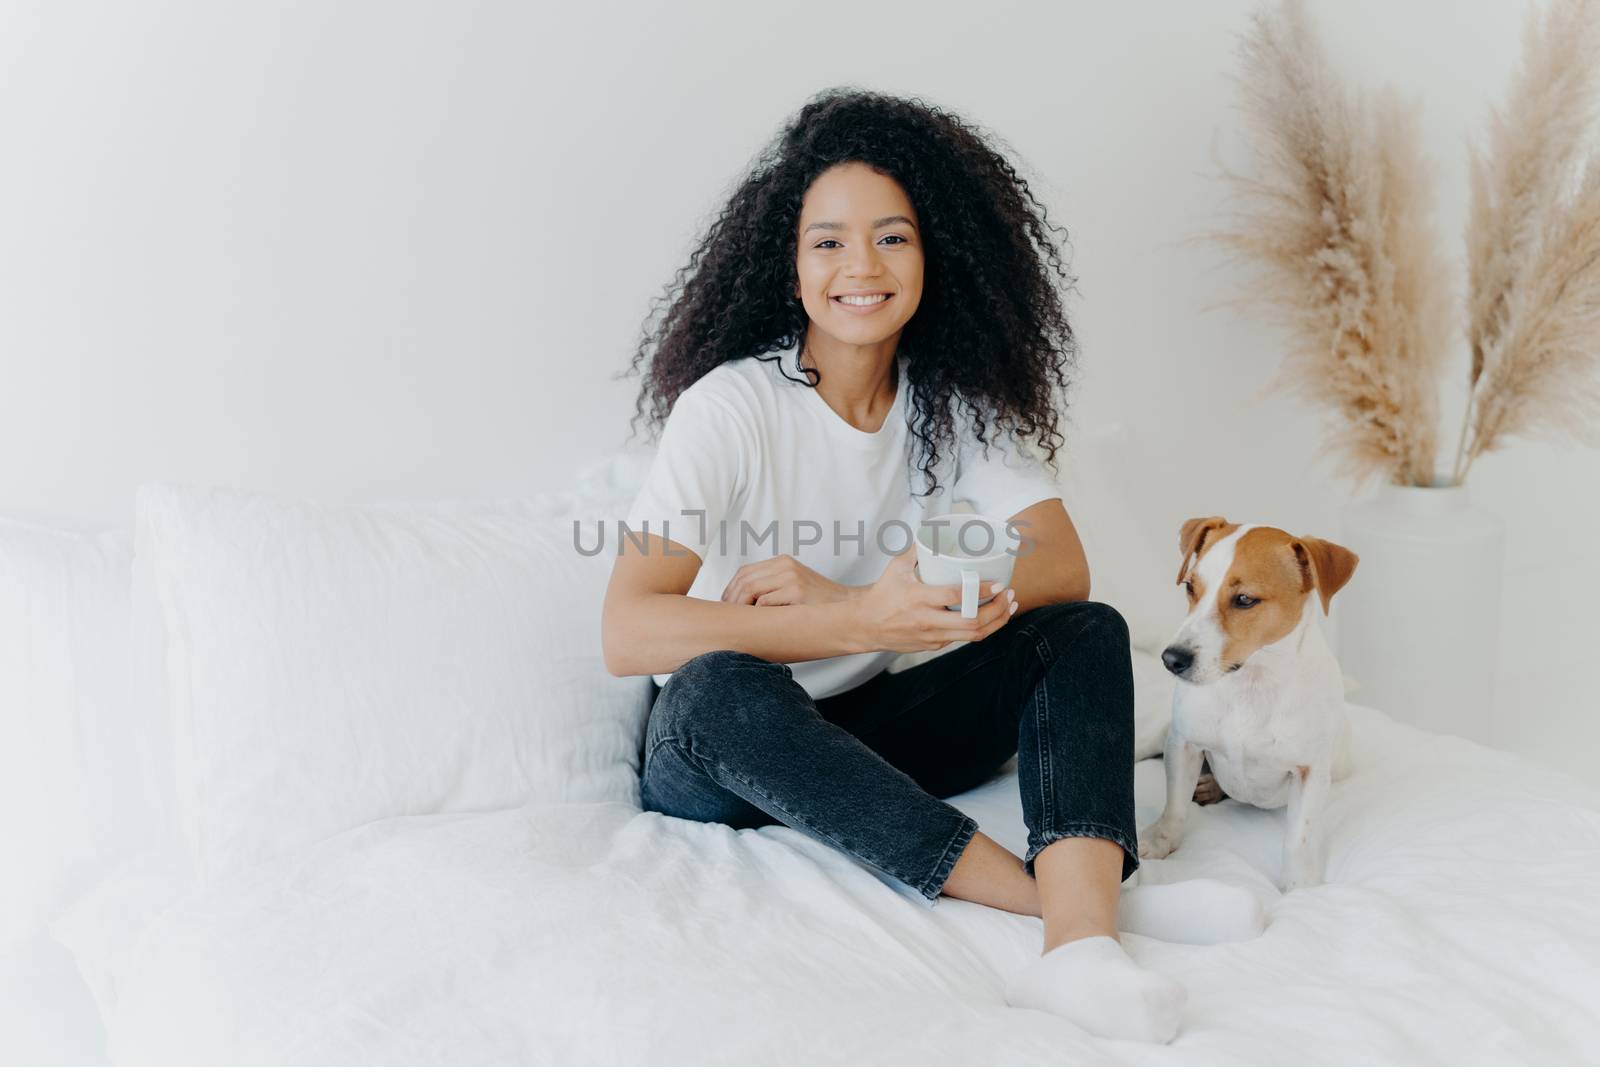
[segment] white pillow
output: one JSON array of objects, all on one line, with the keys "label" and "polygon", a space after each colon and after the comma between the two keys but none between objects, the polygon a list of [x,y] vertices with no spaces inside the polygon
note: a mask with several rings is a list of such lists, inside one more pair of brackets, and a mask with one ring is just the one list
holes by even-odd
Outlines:
[{"label": "white pillow", "polygon": [[144,776],[148,755],[147,740],[125,714],[131,538],[127,531],[75,529],[15,518],[0,518],[0,949],[18,944],[118,861],[148,843],[152,801]]},{"label": "white pillow", "polygon": [[574,519],[580,519],[589,545],[597,522],[625,506],[611,500],[605,514],[577,514],[576,505],[606,500],[569,493],[553,511],[549,499],[333,507],[247,492],[155,482],[140,486],[136,499],[136,552],[146,560],[163,630],[165,700],[170,713],[177,812],[199,880],[205,883],[310,842],[377,819],[410,814],[494,809],[531,802],[637,801],[638,759],[649,695],[647,677],[614,678],[604,668],[599,639],[599,610],[616,549],[585,557],[574,546]]}]

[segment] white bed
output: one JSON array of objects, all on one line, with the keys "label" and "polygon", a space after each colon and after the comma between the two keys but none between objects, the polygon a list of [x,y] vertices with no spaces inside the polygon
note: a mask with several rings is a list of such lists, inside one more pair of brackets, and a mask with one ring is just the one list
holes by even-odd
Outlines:
[{"label": "white bed", "polygon": [[25,940],[0,953],[0,1063],[57,1067],[106,1067],[110,1063],[105,1050],[105,1033],[98,1008],[71,954],[45,930],[38,930]]},{"label": "white bed", "polygon": [[[1253,887],[1270,903],[1270,926],[1258,941],[1196,948],[1123,935],[1137,960],[1182,978],[1190,997],[1180,1036],[1164,1050],[1087,1038],[1061,1019],[1005,1006],[1002,977],[1039,950],[1040,921],[944,897],[931,908],[844,855],[783,826],[741,831],[664,817],[618,802],[387,819],[326,839],[286,861],[191,896],[161,911],[122,959],[81,963],[114,968],[118,995],[106,1022],[117,1065],[742,1063],[865,1064],[1105,1062],[1278,1063],[1291,1051],[1305,1063],[1582,1063],[1599,1059],[1600,959],[1600,804],[1580,783],[1460,739],[1425,734],[1351,704],[1360,769],[1336,791],[1329,812],[1329,884],[1281,897],[1273,887],[1283,816],[1226,802],[1194,811],[1194,831],[1170,860],[1146,862],[1139,876],[1162,882],[1201,873]],[[956,801],[1001,842],[1019,851],[1025,839],[1012,771]],[[1139,763],[1136,795],[1142,822],[1158,813],[1163,785],[1159,758]],[[116,907],[117,885],[108,882],[75,919]]]},{"label": "white bed", "polygon": [[[129,659],[157,669],[132,710],[95,698],[80,679],[101,660],[79,647],[53,658],[81,676],[75,688],[32,683],[33,699],[69,693],[81,740],[139,722],[156,741],[139,750],[144,782],[97,782],[100,798],[158,797],[173,837],[125,855],[40,910],[55,941],[15,946],[0,972],[7,1019],[32,1021],[0,1044],[0,1061],[33,1063],[53,1040],[58,1062],[86,1063],[94,1005],[114,1067],[209,1065],[785,1064],[1238,1063],[1600,1063],[1600,791],[1512,755],[1411,727],[1352,703],[1355,773],[1335,786],[1326,820],[1327,884],[1281,896],[1274,887],[1284,815],[1225,803],[1193,810],[1192,832],[1169,860],[1145,860],[1137,879],[1162,883],[1204,875],[1251,888],[1267,905],[1269,928],[1254,941],[1195,947],[1124,934],[1131,955],[1184,981],[1190,997],[1179,1036],[1165,1048],[1091,1039],[1062,1019],[1005,1005],[1004,978],[1039,951],[1040,921],[944,897],[932,905],[845,855],[783,826],[741,831],[639,811],[631,747],[643,722],[629,681],[598,677],[582,650],[594,624],[593,570],[558,580],[514,535],[529,509],[505,508],[475,527],[476,505],[433,508],[424,518],[323,512],[259,499],[153,497],[159,574],[146,586],[167,624],[164,649],[133,636]],[[1018,854],[1026,840],[1011,767],[955,802]],[[475,688],[455,711],[471,725],[441,733],[432,662],[415,665],[416,650],[461,640],[443,659]],[[1149,653],[1136,651],[1143,753],[1163,676]],[[79,540],[49,558],[91,557],[108,583],[131,546]],[[1164,798],[1160,759],[1137,764],[1138,819],[1153,820]],[[385,560],[380,598],[362,601],[369,568],[339,563],[346,550]],[[520,686],[538,692],[533,729],[497,703]],[[565,626],[542,637],[549,664],[516,662],[536,626]],[[70,566],[49,578],[81,600],[93,584]],[[526,612],[532,589],[551,590],[553,619]],[[310,550],[272,556],[258,528]],[[24,557],[0,529],[0,565]],[[257,589],[255,567],[273,570],[274,596]],[[83,980],[71,983],[58,946],[70,951]],[[441,611],[456,612],[438,629],[415,628]],[[82,639],[81,606],[62,641]]]}]

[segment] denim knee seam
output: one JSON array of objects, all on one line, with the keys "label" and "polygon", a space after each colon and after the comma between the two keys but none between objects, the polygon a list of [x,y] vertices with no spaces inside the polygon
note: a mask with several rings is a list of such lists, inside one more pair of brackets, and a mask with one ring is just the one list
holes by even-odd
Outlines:
[{"label": "denim knee seam", "polygon": [[1111,840],[1124,850],[1124,869],[1120,880],[1124,880],[1140,867],[1137,843],[1130,840],[1124,831],[1117,827],[1089,820],[1074,820],[1062,826],[1039,832],[1039,843],[1028,848],[1024,857],[1024,870],[1030,875],[1034,875],[1034,858],[1045,848],[1059,840],[1068,837],[1097,837]]},{"label": "denim knee seam", "polygon": [[1032,697],[1035,707],[1036,725],[1035,730],[1038,764],[1040,771],[1042,795],[1042,820],[1045,825],[1050,825],[1055,821],[1053,778],[1053,767],[1047,729],[1049,699],[1047,678],[1052,661],[1050,645],[1042,633],[1030,627],[1027,631],[1034,637],[1035,647],[1042,660],[1044,670],[1039,679]]}]

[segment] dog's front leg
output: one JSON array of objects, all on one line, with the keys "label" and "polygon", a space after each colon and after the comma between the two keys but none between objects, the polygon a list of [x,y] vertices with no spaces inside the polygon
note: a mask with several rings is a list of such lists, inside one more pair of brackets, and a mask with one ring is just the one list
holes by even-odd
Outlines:
[{"label": "dog's front leg", "polygon": [[1149,858],[1165,858],[1181,843],[1185,818],[1199,778],[1205,751],[1182,738],[1175,729],[1169,728],[1163,754],[1166,782],[1166,798],[1164,810],[1156,822],[1139,832],[1139,856]]},{"label": "dog's front leg", "polygon": [[1285,893],[1298,888],[1322,884],[1324,873],[1320,835],[1322,828],[1321,815],[1330,792],[1331,761],[1325,760],[1314,764],[1297,766],[1291,771],[1283,855],[1283,870],[1278,884]]}]

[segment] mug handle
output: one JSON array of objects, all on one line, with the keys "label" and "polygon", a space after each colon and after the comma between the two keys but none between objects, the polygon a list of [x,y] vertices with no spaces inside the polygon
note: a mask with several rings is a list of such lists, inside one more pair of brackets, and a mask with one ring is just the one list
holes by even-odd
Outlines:
[{"label": "mug handle", "polygon": [[976,618],[978,611],[978,595],[980,579],[977,570],[963,569],[961,573],[962,585],[961,611],[963,618],[972,619]]}]

